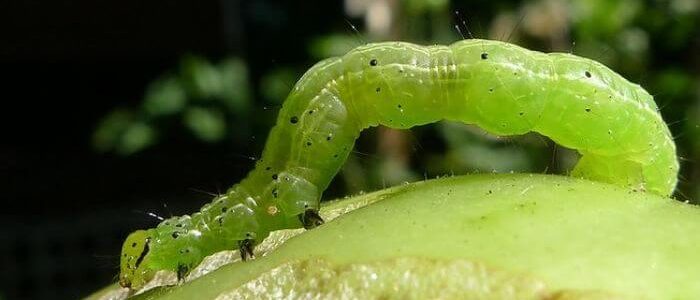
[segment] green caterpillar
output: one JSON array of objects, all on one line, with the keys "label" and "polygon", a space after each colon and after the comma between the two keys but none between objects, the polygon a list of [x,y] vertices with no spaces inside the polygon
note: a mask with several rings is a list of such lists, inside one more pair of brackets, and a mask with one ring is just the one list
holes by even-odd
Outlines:
[{"label": "green caterpillar", "polygon": [[289,95],[268,138],[262,157],[246,178],[190,216],[173,217],[162,222],[156,228],[137,231],[128,236],[122,248],[120,285],[138,290],[160,270],[171,270],[182,278],[208,255],[222,250],[238,248],[243,259],[253,257],[253,246],[274,230],[303,227],[312,228],[324,223],[317,213],[322,193],[344,162],[360,132],[366,128],[379,125],[402,129],[443,120],[475,124],[496,135],[516,135],[534,131],[549,137],[560,145],[577,150],[582,156],[572,173],[576,176],[640,189],[667,196],[675,189],[678,167],[673,140],[651,96],[639,86],[631,83],[598,62],[568,54],[535,52],[504,42],[474,39],[461,41],[448,46],[422,46],[401,42],[389,42],[363,45],[342,56],[321,61],[304,74]]}]

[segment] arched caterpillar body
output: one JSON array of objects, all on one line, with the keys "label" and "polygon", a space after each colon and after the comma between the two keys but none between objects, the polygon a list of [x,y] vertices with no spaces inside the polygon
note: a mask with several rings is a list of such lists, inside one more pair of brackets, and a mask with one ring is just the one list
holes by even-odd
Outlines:
[{"label": "arched caterpillar body", "polygon": [[153,229],[135,231],[126,239],[122,250],[120,282],[122,286],[139,289],[159,270],[172,270],[182,277],[200,263],[204,257],[219,251],[238,247],[244,259],[252,254],[252,247],[274,230],[301,227],[311,228],[323,222],[316,213],[321,195],[345,160],[361,130],[373,126],[382,125],[394,128],[408,128],[441,120],[450,120],[477,125],[496,135],[514,135],[534,131],[549,137],[560,145],[577,150],[582,156],[571,175],[575,176],[643,189],[662,195],[669,195],[675,187],[678,167],[673,140],[651,96],[644,90],[597,62],[569,54],[535,52],[504,42],[484,40],[464,40],[448,46],[422,46],[401,42],[389,42],[363,45],[342,56],[321,61],[305,73],[288,96],[269,135],[262,157],[247,177],[192,215],[167,219]]}]

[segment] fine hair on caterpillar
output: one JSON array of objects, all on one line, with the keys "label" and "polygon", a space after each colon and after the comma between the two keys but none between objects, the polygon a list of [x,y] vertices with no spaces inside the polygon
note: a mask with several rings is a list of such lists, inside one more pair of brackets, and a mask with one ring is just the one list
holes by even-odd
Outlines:
[{"label": "fine hair on caterpillar", "polygon": [[295,85],[280,110],[276,124],[271,130],[262,155],[255,167],[244,179],[193,214],[166,219],[155,228],[135,231],[127,238],[122,248],[120,282],[121,286],[139,289],[160,270],[173,271],[182,279],[207,256],[222,250],[239,249],[243,260],[253,257],[254,246],[275,230],[300,227],[313,228],[324,223],[318,214],[321,195],[345,161],[361,131],[379,125],[400,129],[447,120],[476,125],[494,135],[513,135],[536,132],[548,137],[560,145],[578,151],[582,156],[570,175],[640,189],[666,196],[675,189],[678,167],[674,142],[652,99],[645,90],[597,62],[569,54],[535,52],[504,42],[472,39],[457,42],[448,46],[422,46],[401,42],[388,42],[363,45],[342,56],[323,60],[308,70]]}]

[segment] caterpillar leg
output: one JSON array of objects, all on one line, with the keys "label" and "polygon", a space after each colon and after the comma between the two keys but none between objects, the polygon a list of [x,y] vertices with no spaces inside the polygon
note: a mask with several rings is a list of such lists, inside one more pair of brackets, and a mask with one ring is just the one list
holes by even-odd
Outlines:
[{"label": "caterpillar leg", "polygon": [[311,229],[321,225],[325,222],[324,221],[318,213],[317,210],[309,209],[307,209],[304,213],[299,215],[299,218],[305,229]]},{"label": "caterpillar leg", "polygon": [[239,250],[241,257],[242,260],[245,261],[249,259],[254,259],[254,254],[253,250],[255,243],[256,242],[252,239],[245,239],[238,242]]},{"label": "caterpillar leg", "polygon": [[178,264],[177,269],[177,278],[178,284],[182,283],[189,272],[189,268],[187,265],[183,264]]}]

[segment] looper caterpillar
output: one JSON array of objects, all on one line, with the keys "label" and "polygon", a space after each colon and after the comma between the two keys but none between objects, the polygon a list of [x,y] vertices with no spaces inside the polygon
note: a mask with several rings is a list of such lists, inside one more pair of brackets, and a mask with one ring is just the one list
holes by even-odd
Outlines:
[{"label": "looper caterpillar", "polygon": [[461,41],[448,46],[422,46],[401,42],[389,42],[363,45],[344,55],[319,62],[304,74],[285,101],[267,141],[262,157],[247,177],[192,215],[167,219],[153,229],[139,230],[129,235],[122,248],[120,285],[139,289],[159,270],[174,271],[180,279],[201,262],[204,257],[219,251],[238,247],[244,259],[253,256],[253,246],[275,230],[301,227],[312,228],[323,223],[317,213],[321,194],[344,162],[360,132],[365,128],[381,125],[402,129],[443,120],[475,124],[496,135],[515,135],[534,131],[549,137],[560,145],[577,150],[582,156],[571,175],[641,189],[668,196],[675,188],[678,167],[673,140],[651,96],[639,86],[628,81],[598,62],[568,54],[535,52],[504,42],[474,39]]}]

